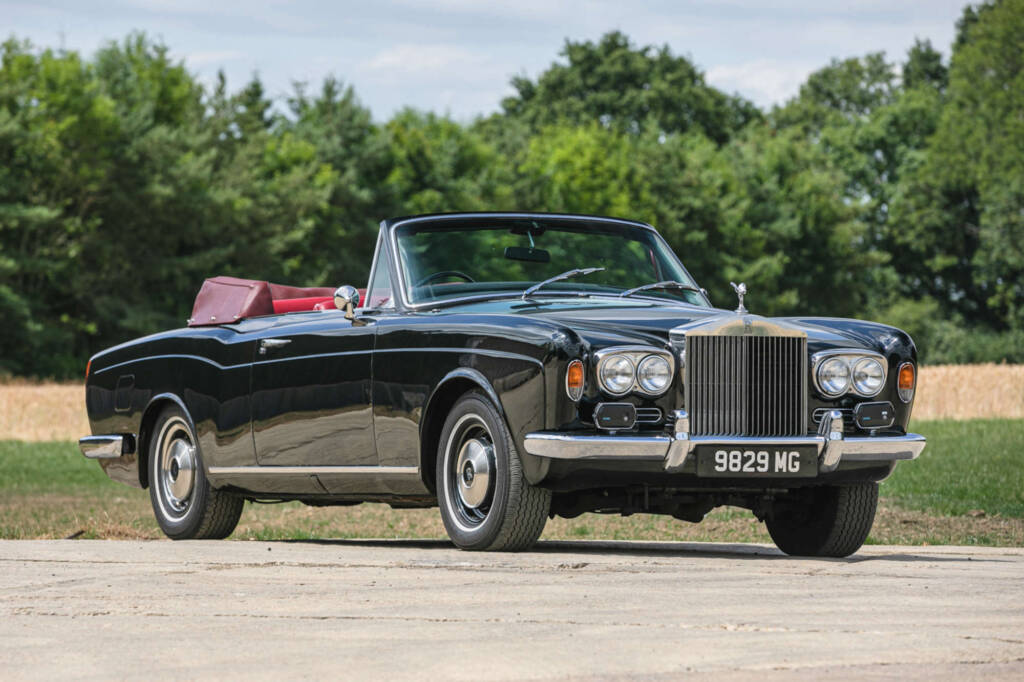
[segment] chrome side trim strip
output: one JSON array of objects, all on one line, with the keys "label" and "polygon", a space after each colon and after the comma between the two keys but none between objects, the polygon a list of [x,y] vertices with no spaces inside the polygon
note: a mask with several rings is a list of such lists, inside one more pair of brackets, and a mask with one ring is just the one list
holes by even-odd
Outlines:
[{"label": "chrome side trim strip", "polygon": [[100,435],[96,436],[88,436],[78,439],[79,446],[82,453],[86,458],[93,459],[107,459],[120,458],[124,453],[125,439],[123,435]]},{"label": "chrome side trim strip", "polygon": [[235,475],[247,476],[245,475],[265,476],[269,474],[290,475],[385,475],[398,476],[404,475],[419,476],[419,468],[414,466],[410,467],[392,466],[377,466],[370,465],[366,466],[249,466],[229,467],[209,467],[209,474],[214,476]]}]

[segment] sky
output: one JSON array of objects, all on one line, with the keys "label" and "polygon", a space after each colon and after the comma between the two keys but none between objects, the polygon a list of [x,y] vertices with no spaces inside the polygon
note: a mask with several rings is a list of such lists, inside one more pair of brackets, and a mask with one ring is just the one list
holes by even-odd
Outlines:
[{"label": "sky", "polygon": [[284,98],[297,80],[314,90],[330,74],[351,85],[377,121],[406,106],[446,113],[462,121],[499,110],[502,98],[512,93],[510,78],[517,75],[536,76],[558,58],[565,41],[596,41],[609,30],[621,30],[639,45],[667,45],[674,54],[687,56],[704,71],[708,83],[768,108],[795,95],[806,76],[835,57],[844,58],[883,50],[891,61],[901,61],[916,38],[927,39],[947,57],[964,0],[779,0],[760,2],[753,0],[527,0],[484,2],[469,0],[378,0],[348,1],[200,0],[0,0],[0,37],[28,38],[36,47],[61,47],[87,54],[138,29],[163,42],[203,83],[212,84],[221,69],[234,90],[258,73],[271,97]]}]

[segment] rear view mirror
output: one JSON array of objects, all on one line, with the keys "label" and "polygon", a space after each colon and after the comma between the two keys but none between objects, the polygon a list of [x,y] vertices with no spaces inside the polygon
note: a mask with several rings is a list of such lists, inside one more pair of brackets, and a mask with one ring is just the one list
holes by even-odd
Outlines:
[{"label": "rear view mirror", "polygon": [[530,247],[522,247],[510,246],[505,248],[504,255],[506,259],[521,261],[545,263],[549,263],[551,259],[549,251]]}]

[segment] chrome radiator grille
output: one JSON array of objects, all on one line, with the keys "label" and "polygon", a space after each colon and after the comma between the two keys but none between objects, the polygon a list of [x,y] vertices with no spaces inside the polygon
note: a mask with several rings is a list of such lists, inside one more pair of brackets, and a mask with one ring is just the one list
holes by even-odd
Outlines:
[{"label": "chrome radiator grille", "polygon": [[691,431],[695,435],[764,436],[804,435],[807,431],[807,365],[806,338],[779,336],[711,336],[693,335],[686,338],[685,374],[685,396]]}]

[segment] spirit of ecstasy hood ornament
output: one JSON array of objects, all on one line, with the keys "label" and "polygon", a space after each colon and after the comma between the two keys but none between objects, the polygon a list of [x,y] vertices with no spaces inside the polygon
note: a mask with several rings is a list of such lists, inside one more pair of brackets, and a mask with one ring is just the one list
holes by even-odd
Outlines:
[{"label": "spirit of ecstasy hood ornament", "polygon": [[748,312],[744,305],[744,297],[747,292],[747,289],[744,282],[737,284],[733,282],[729,282],[739,298],[739,305],[735,312],[739,314],[744,314]]}]

